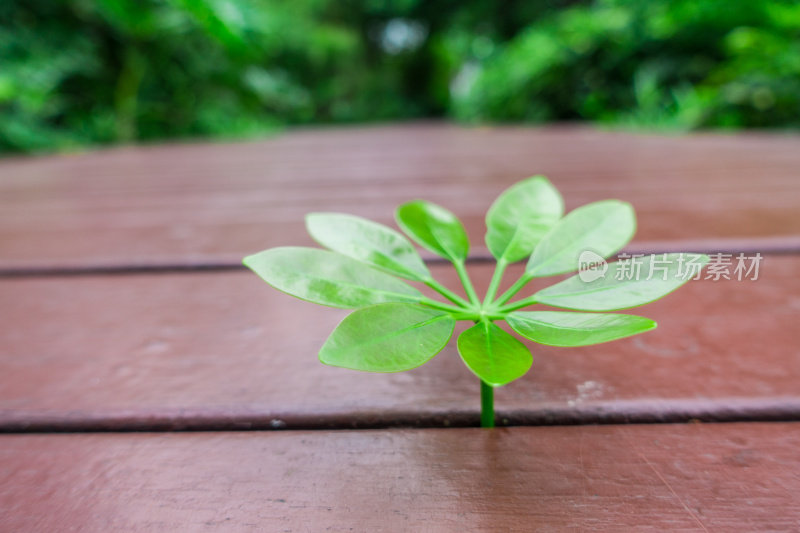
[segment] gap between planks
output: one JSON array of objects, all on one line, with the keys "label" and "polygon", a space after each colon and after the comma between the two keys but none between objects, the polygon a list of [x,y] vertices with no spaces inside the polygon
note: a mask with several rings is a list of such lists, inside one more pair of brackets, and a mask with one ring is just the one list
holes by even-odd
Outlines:
[{"label": "gap between planks", "polygon": [[[178,262],[174,261],[109,264],[42,265],[33,265],[25,267],[0,267],[0,278],[14,278],[78,276],[154,274],[221,272],[245,270],[239,257],[213,260],[195,259]],[[678,252],[716,254],[715,253],[752,255],[758,253],[765,255],[787,255],[800,254],[800,236],[787,236],[783,237],[748,239],[718,239],[693,241],[633,243],[622,250],[621,253],[632,254],[652,254]],[[483,247],[473,247],[475,253],[467,259],[467,264],[484,264],[494,262],[494,258]],[[427,264],[448,264],[447,259],[425,254],[424,259]]]},{"label": "gap between planks", "polygon": [[[389,419],[378,413],[364,413],[351,416],[318,414],[256,413],[245,415],[210,409],[181,410],[172,412],[168,410],[141,411],[113,414],[76,413],[68,415],[16,412],[13,417],[0,417],[0,433],[95,433],[118,432],[191,432],[214,431],[369,430],[427,428],[458,428],[479,427],[479,412],[467,410],[442,413],[392,412]],[[699,400],[618,401],[592,406],[539,408],[535,410],[497,411],[497,425],[503,427],[707,423],[768,422],[800,422],[800,398]]]}]

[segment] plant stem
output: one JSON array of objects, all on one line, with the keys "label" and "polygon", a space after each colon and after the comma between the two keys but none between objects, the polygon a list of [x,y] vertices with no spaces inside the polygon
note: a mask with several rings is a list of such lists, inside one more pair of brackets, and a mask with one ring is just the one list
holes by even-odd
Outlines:
[{"label": "plant stem", "polygon": [[474,306],[478,307],[480,306],[480,302],[467,272],[463,261],[457,261],[453,263],[460,280],[470,301]]},{"label": "plant stem", "polygon": [[441,302],[424,297],[419,301],[419,303],[426,306],[437,309],[454,313],[463,314],[470,310],[459,307],[454,306]]},{"label": "plant stem", "polygon": [[481,380],[481,428],[493,428],[495,425],[494,400],[494,390],[492,386]]},{"label": "plant stem", "polygon": [[505,306],[500,307],[498,311],[502,313],[507,313],[531,305],[538,303],[533,295],[529,297],[518,301]]},{"label": "plant stem", "polygon": [[507,262],[502,258],[497,260],[497,263],[484,300],[483,305],[485,307],[491,303],[495,296],[505,270],[507,266]]},{"label": "plant stem", "polygon": [[498,305],[503,305],[512,297],[524,287],[532,278],[526,273],[516,282],[504,293],[499,297],[495,303]]},{"label": "plant stem", "polygon": [[424,281],[425,284],[452,302],[460,306],[465,307],[469,307],[469,303],[465,300],[439,283],[435,279],[431,278]]}]

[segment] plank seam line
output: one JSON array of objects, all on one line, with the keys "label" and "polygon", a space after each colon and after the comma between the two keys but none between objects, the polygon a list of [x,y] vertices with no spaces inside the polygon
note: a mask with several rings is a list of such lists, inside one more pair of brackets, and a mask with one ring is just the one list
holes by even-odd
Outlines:
[{"label": "plank seam line", "polygon": [[[170,416],[144,415],[138,418],[134,415],[128,417],[98,416],[85,418],[59,419],[57,415],[45,418],[33,416],[28,419],[21,415],[12,420],[0,420],[0,434],[95,433],[157,432],[161,433],[184,432],[291,431],[324,430],[438,429],[479,427],[479,413],[463,411],[444,414],[395,413],[391,421],[365,417],[354,417],[350,419],[342,415],[314,415],[282,416],[277,414],[227,417],[220,415],[196,416]],[[605,410],[601,409],[573,410],[568,408],[539,411],[498,411],[497,427],[529,427],[603,425],[632,425],[705,423],[800,422],[800,399],[787,405],[763,405],[690,409],[686,408],[660,411],[650,410],[645,406],[639,410]]]},{"label": "plank seam line", "polygon": [[[75,277],[82,276],[176,274],[245,271],[246,267],[238,262],[219,261],[221,262],[191,263],[170,263],[102,265],[69,266],[65,267],[0,267],[0,279],[7,278]],[[800,255],[800,247],[765,247],[761,249],[740,248],[688,249],[682,251],[687,253],[726,254],[744,253],[749,254],[761,253],[763,256]],[[488,255],[471,256],[466,261],[468,265],[489,264],[495,262],[494,258]],[[424,262],[429,265],[441,265],[450,264],[445,258],[427,258]],[[671,252],[662,249],[644,250],[637,249],[635,253],[654,254]]]}]

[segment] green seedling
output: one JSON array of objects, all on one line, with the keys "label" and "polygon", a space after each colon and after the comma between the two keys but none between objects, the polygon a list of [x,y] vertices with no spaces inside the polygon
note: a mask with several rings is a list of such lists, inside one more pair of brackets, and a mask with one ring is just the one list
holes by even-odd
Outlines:
[{"label": "green seedling", "polygon": [[[470,245],[464,227],[452,212],[422,199],[401,205],[396,212],[397,225],[419,246],[452,262],[465,291],[462,297],[436,281],[410,241],[393,229],[353,215],[315,212],[306,216],[307,229],[314,240],[329,250],[301,247],[278,247],[246,257],[243,263],[273,287],[294,297],[322,305],[355,310],[338,325],[319,351],[319,360],[328,365],[369,372],[398,372],[413,369],[427,362],[449,343],[457,320],[474,323],[457,337],[457,349],[466,366],[481,380],[481,426],[494,426],[494,389],[522,377],[533,364],[529,347],[495,323],[504,320],[513,331],[529,340],[546,345],[568,347],[592,345],[635,335],[655,328],[657,323],[645,317],[607,312],[636,307],[661,298],[697,275],[709,258],[703,254],[675,253],[633,257],[606,264],[604,260],[618,253],[633,237],[636,226],[633,206],[618,200],[605,200],[582,206],[565,215],[562,197],[546,178],[538,175],[515,184],[500,195],[486,214],[486,244],[497,264],[484,299],[479,299],[465,267]],[[579,273],[533,294],[511,301],[532,279],[575,272]],[[527,258],[525,272],[508,290],[497,295],[507,265]],[[407,281],[426,285],[450,302],[429,299]],[[521,310],[538,303],[571,311]]]}]

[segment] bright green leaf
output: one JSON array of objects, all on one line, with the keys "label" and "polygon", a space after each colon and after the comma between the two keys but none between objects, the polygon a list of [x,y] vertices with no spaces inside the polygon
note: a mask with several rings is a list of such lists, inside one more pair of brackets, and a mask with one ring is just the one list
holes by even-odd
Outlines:
[{"label": "bright green leaf", "polygon": [[469,249],[469,241],[462,224],[454,214],[444,208],[432,203],[421,200],[417,200],[401,205],[396,212],[396,220],[401,229],[423,248],[442,256],[454,262],[460,262],[466,259]]},{"label": "bright green leaf", "polygon": [[499,327],[489,322],[481,322],[465,331],[458,337],[457,344],[460,355],[467,366],[481,379],[488,384],[496,387],[504,385],[524,375],[532,365],[532,357],[530,352],[524,344]]},{"label": "bright green leaf", "polygon": [[320,361],[329,365],[364,371],[379,372],[397,372],[413,369],[425,363],[444,348],[451,338],[456,321],[447,313],[418,305],[401,303],[386,303],[360,309],[352,313],[341,322],[328,338],[319,353]]},{"label": "bright green leaf", "polygon": [[628,243],[635,233],[636,226],[634,210],[630,204],[617,200],[607,200],[588,204],[574,210],[562,219],[547,233],[536,247],[526,267],[526,275],[534,277],[550,276],[578,270],[582,253],[591,252],[602,258],[606,258],[617,252]]},{"label": "bright green leaf", "polygon": [[311,213],[306,216],[306,224],[309,234],[320,244],[332,250],[347,256],[372,265],[386,272],[415,281],[423,281],[430,278],[430,273],[412,244],[400,233],[385,226],[360,217],[345,214],[331,213]]},{"label": "bright green leaf", "polygon": [[494,257],[510,263],[520,260],[530,255],[536,245],[553,225],[562,217],[564,209],[563,200],[560,194],[544,176],[536,176],[517,183],[506,190],[494,201],[486,216],[487,233],[485,239],[488,248]]},{"label": "bright green leaf", "polygon": [[582,273],[537,292],[533,297],[539,303],[562,308],[591,311],[610,311],[634,307],[654,301],[670,293],[697,275],[700,268],[708,262],[708,256],[702,254],[680,253],[670,253],[645,256],[636,256],[609,264],[608,269],[603,275],[592,281],[582,281]]},{"label": "bright green leaf", "polygon": [[516,312],[508,314],[505,319],[512,329],[524,337],[542,344],[565,347],[582,346],[602,343],[630,336],[656,328],[656,323],[648,318],[624,314],[584,313],[549,311],[539,311],[537,312]]},{"label": "bright green leaf", "polygon": [[297,247],[281,247],[267,250],[244,258],[244,264],[276,289],[301,299],[327,306],[346,308],[354,308],[386,302],[418,302],[422,295],[418,290],[395,278],[355,260],[333,252],[311,248]]}]

